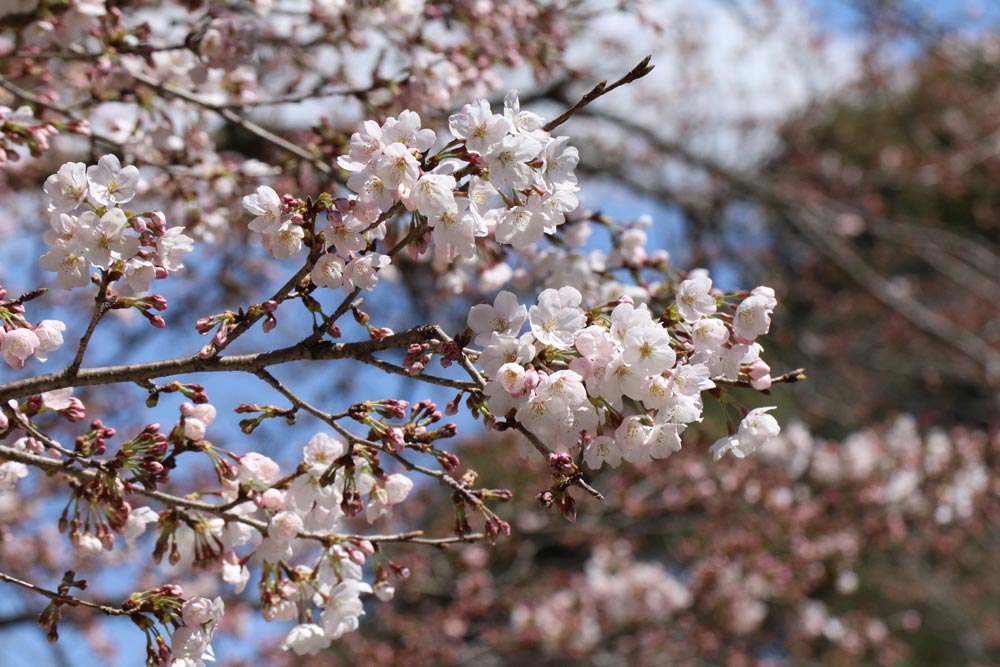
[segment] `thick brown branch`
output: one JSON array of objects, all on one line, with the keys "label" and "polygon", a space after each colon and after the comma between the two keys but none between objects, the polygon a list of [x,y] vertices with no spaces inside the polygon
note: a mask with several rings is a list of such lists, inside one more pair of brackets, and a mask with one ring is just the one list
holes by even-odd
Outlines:
[{"label": "thick brown branch", "polygon": [[126,365],[80,369],[74,376],[62,371],[11,382],[0,386],[0,402],[62,388],[144,381],[163,377],[189,373],[242,371],[251,372],[268,366],[302,360],[365,359],[375,352],[395,348],[404,348],[411,344],[436,337],[439,328],[435,326],[422,326],[375,340],[342,343],[318,342],[310,344],[301,344],[266,352],[205,359],[195,356]]}]

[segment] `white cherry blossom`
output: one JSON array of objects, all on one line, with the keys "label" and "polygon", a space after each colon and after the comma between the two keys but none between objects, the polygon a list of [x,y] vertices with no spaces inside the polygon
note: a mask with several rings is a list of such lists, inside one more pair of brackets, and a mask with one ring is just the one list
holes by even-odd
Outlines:
[{"label": "white cherry blossom", "polygon": [[676,299],[679,312],[686,321],[695,322],[702,317],[714,314],[717,307],[715,298],[709,293],[712,287],[712,280],[706,275],[699,275],[693,278],[682,281],[678,287]]},{"label": "white cherry blossom", "polygon": [[449,128],[454,137],[464,139],[468,150],[473,153],[482,154],[488,151],[491,147],[500,142],[511,126],[509,121],[502,115],[492,113],[488,100],[482,99],[465,105],[459,113],[452,115],[449,119]]},{"label": "white cherry blossom", "polygon": [[748,343],[753,341],[758,336],[769,332],[771,320],[771,314],[777,303],[773,291],[769,288],[758,288],[740,303],[734,316],[733,325],[734,334],[739,338]]},{"label": "white cherry blossom", "polygon": [[356,288],[372,291],[378,282],[378,270],[387,266],[391,263],[390,257],[376,252],[372,252],[354,258],[348,262],[344,269],[343,278],[343,287],[347,292]]},{"label": "white cherry blossom", "polygon": [[576,335],[585,325],[586,318],[581,308],[582,296],[576,288],[569,286],[558,289],[546,289],[538,296],[538,304],[529,308],[528,315],[532,332],[537,340],[542,344],[564,349],[571,347]]},{"label": "white cherry blossom", "polygon": [[67,213],[76,209],[85,199],[88,193],[88,183],[85,163],[77,162],[67,162],[61,166],[57,172],[46,179],[43,190],[52,200],[47,208],[50,213]]},{"label": "white cherry blossom", "polygon": [[311,279],[315,284],[320,286],[334,289],[339,288],[343,284],[345,264],[342,258],[332,253],[327,253],[319,258],[316,262],[311,272]]},{"label": "white cherry blossom", "polygon": [[508,291],[501,291],[497,295],[492,306],[488,304],[478,304],[470,309],[468,320],[469,327],[477,334],[475,341],[478,345],[485,346],[489,344],[492,334],[496,333],[506,336],[515,336],[520,330],[527,318],[528,314],[527,308],[519,303],[516,295]]},{"label": "white cherry blossom", "polygon": [[252,231],[262,234],[268,233],[273,228],[280,224],[282,213],[282,205],[278,194],[269,186],[263,185],[258,187],[254,194],[243,197],[243,207],[256,217],[249,223],[249,227]]},{"label": "white cherry blossom", "polygon": [[138,169],[134,166],[130,165],[123,168],[117,156],[110,154],[100,158],[97,165],[88,167],[86,173],[89,186],[89,194],[99,205],[108,206],[127,203],[135,197],[136,189],[140,175]]},{"label": "white cherry blossom", "polygon": [[27,359],[33,355],[41,343],[35,332],[26,328],[18,328],[6,333],[0,342],[0,354],[8,365],[16,369],[23,368]]}]

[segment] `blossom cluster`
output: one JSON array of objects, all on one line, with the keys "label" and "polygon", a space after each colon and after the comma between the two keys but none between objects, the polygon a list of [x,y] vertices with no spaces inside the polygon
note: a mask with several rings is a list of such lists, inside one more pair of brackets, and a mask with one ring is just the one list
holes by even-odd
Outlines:
[{"label": "blossom cluster", "polygon": [[[700,274],[681,282],[677,292],[675,321],[667,314],[655,317],[648,307],[626,296],[603,306],[585,309],[580,292],[572,286],[544,290],[529,310],[511,292],[501,291],[493,303],[473,306],[468,321],[477,345],[484,347],[477,360],[489,380],[485,388],[489,410],[495,416],[515,419],[540,439],[563,452],[579,446],[589,467],[664,458],[681,448],[680,435],[690,423],[702,421],[703,392],[717,387],[713,379],[770,381],[769,368],[760,358],[762,348],[754,339],[768,331],[776,300],[771,289],[759,286],[736,306],[730,323],[715,314],[724,297],[713,293],[709,276]],[[778,423],[766,412],[772,408],[756,408],[743,417],[738,432],[713,446],[717,457],[729,450],[742,457],[778,434]],[[526,321],[530,330],[520,334]]]},{"label": "blossom cluster", "polygon": [[122,207],[135,197],[140,177],[139,169],[131,165],[123,167],[115,155],[104,155],[96,165],[88,166],[79,162],[67,162],[45,181],[44,190],[48,198],[49,228],[43,237],[49,249],[40,259],[43,269],[57,273],[58,284],[67,289],[87,286],[91,281],[91,266],[107,273],[110,281],[119,279],[136,294],[147,291],[154,279],[161,279],[183,267],[182,256],[193,249],[193,240],[183,233],[184,227],[168,227],[163,212],[135,213]]},{"label": "blossom cluster", "polygon": [[[357,194],[338,201],[328,218],[322,251],[312,270],[312,282],[323,287],[370,290],[377,284],[377,271],[391,263],[390,257],[371,250],[370,244],[386,235],[385,220],[398,206],[415,214],[430,230],[437,260],[447,263],[458,257],[475,259],[478,239],[486,237],[521,250],[554,233],[578,205],[575,169],[579,152],[568,144],[568,137],[552,137],[537,114],[521,109],[515,90],[505,97],[503,114],[492,113],[488,101],[479,99],[448,119],[453,140],[432,157],[427,154],[439,139],[433,130],[422,127],[418,113],[407,110],[381,124],[365,121],[363,131],[352,134],[349,153],[338,158],[338,165],[350,174],[346,185]],[[283,259],[301,252],[307,239],[306,221],[291,197],[280,198],[272,188],[261,185],[254,194],[244,197],[244,208],[255,216],[249,225],[273,257]]]},{"label": "blossom cluster", "polygon": [[[552,137],[537,114],[522,109],[515,90],[505,96],[503,114],[493,113],[487,100],[480,99],[449,118],[449,129],[454,140],[431,160],[423,158],[438,139],[433,131],[422,127],[417,113],[405,111],[380,126],[370,121],[351,138],[349,154],[338,159],[339,166],[351,173],[347,186],[356,193],[360,204],[386,211],[397,201],[424,217],[432,231],[437,253],[447,258],[475,256],[475,239],[492,234],[498,242],[520,249],[552,233],[578,205],[576,178],[573,171],[578,161],[578,151],[567,144],[568,137]],[[459,190],[459,184],[468,172],[469,178]]]},{"label": "blossom cluster", "polygon": [[63,11],[56,12],[48,11],[38,11],[45,6],[37,0],[14,0],[0,7],[0,19],[12,14],[20,14],[26,17],[36,12],[40,20],[34,21],[27,25],[24,34],[24,39],[29,39],[29,43],[45,48],[60,47],[77,42],[99,27],[101,18],[109,12],[104,0],[76,0],[68,5]]},{"label": "blossom cluster", "polygon": [[211,600],[200,597],[193,597],[185,601],[181,609],[182,624],[174,630],[171,640],[169,667],[204,667],[204,661],[215,661],[214,651],[210,643],[215,631],[223,617],[225,609],[224,601],[218,597]]},{"label": "blossom cluster", "polygon": [[[194,565],[218,573],[240,593],[250,580],[250,565],[258,564],[264,569],[260,587],[266,621],[289,621],[311,617],[313,607],[319,610],[319,623],[300,623],[289,634],[284,646],[299,653],[314,653],[344,634],[358,628],[358,617],[364,613],[360,595],[375,592],[381,599],[390,599],[392,590],[383,577],[374,588],[363,580],[363,564],[374,551],[371,543],[364,540],[344,541],[323,547],[318,559],[312,546],[334,535],[342,518],[363,512],[369,524],[392,514],[392,508],[405,500],[414,484],[405,474],[384,474],[361,452],[349,457],[347,444],[338,437],[318,432],[303,449],[303,461],[294,474],[284,477],[277,462],[254,451],[242,456],[230,477],[223,477],[225,500],[236,503],[230,514],[243,518],[243,522],[208,516],[199,523],[158,521],[170,543],[170,562]],[[200,436],[215,414],[207,405],[186,407],[182,431]],[[160,515],[143,516],[139,534]],[[299,559],[310,564],[293,564]]]},{"label": "blossom cluster", "polygon": [[43,362],[47,360],[49,352],[58,349],[63,343],[62,333],[67,328],[61,320],[43,320],[33,325],[25,318],[25,305],[17,300],[5,300],[7,292],[0,284],[0,355],[9,366],[16,369],[23,368],[27,359],[33,356]]}]

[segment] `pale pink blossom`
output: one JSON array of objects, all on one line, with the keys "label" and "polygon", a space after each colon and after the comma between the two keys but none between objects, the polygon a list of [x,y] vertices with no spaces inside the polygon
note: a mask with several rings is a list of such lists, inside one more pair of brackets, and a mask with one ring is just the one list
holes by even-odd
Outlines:
[{"label": "pale pink blossom", "polygon": [[100,158],[96,166],[87,167],[87,175],[90,196],[100,205],[109,206],[127,203],[134,198],[140,175],[137,167],[129,165],[123,168],[118,158],[114,155],[109,154]]},{"label": "pale pink blossom", "polygon": [[0,353],[7,364],[13,368],[18,369],[23,368],[26,360],[32,356],[42,343],[34,331],[24,328],[19,328],[7,332],[0,343]]}]

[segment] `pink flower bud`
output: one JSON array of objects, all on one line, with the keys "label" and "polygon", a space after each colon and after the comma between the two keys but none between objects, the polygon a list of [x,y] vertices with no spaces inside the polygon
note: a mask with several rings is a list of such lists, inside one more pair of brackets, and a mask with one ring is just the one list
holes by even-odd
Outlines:
[{"label": "pink flower bud", "polygon": [[154,309],[160,311],[166,310],[168,306],[166,298],[161,295],[152,295],[145,297],[145,300],[148,305]]},{"label": "pink flower bud", "polygon": [[405,447],[405,435],[402,429],[398,427],[391,427],[383,437],[383,440],[390,449],[395,452],[401,452]]},{"label": "pink flower bud", "polygon": [[521,392],[525,395],[529,395],[538,385],[542,379],[537,371],[533,367],[529,367],[525,372],[524,379],[524,386]]},{"label": "pink flower bud", "polygon": [[286,496],[285,492],[271,488],[264,491],[261,497],[261,504],[268,509],[276,512],[281,510],[284,508]]}]

